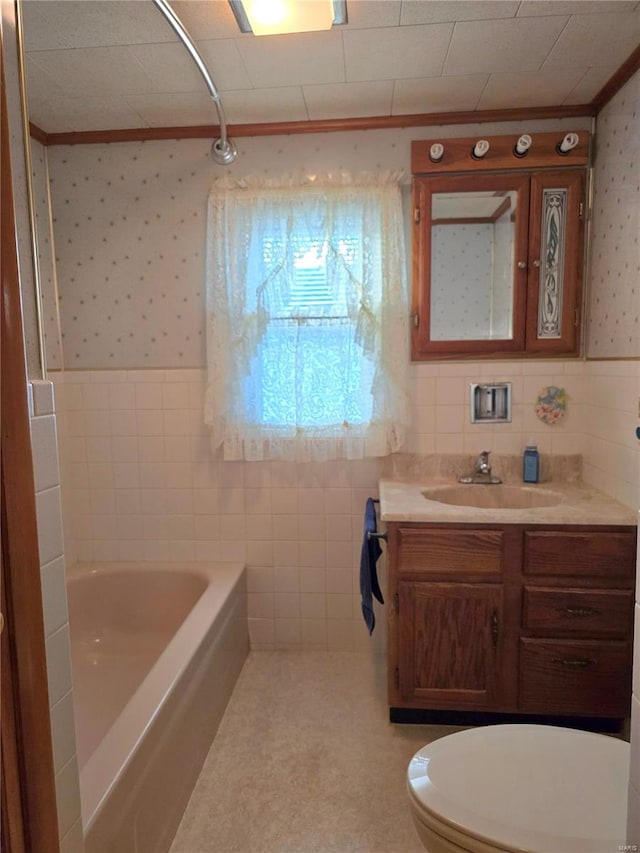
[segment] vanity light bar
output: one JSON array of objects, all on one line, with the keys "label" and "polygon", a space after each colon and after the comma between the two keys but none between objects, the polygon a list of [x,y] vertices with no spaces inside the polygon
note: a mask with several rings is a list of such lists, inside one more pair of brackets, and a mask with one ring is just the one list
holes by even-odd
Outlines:
[{"label": "vanity light bar", "polygon": [[[412,141],[412,171],[414,175],[444,172],[457,172],[521,168],[540,168],[557,166],[561,158],[564,166],[586,166],[589,162],[589,147],[590,135],[586,130],[578,132],[570,132],[561,136],[558,132],[496,136],[478,139],[478,137]],[[519,165],[520,160],[527,161]]]}]

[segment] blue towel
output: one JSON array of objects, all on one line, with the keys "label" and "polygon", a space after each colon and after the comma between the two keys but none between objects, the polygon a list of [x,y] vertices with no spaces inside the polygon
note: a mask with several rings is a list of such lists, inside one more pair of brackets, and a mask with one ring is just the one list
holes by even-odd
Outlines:
[{"label": "blue towel", "polygon": [[376,567],[377,561],[382,554],[382,550],[377,537],[369,537],[369,533],[377,533],[377,526],[374,499],[368,498],[366,504],[364,519],[364,532],[361,552],[360,575],[361,606],[364,619],[371,635],[375,626],[375,617],[373,609],[373,595],[381,604],[385,603],[378,582]]}]

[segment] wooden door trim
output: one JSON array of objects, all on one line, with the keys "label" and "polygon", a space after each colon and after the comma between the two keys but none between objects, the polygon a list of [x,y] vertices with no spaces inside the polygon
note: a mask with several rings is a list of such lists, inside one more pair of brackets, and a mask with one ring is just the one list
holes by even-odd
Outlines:
[{"label": "wooden door trim", "polygon": [[[3,55],[0,42],[0,170],[1,214],[0,241],[1,247],[0,284],[1,289],[0,358],[2,546],[2,585],[5,626],[2,636],[2,664],[3,700],[0,735],[2,739],[3,817],[9,820],[21,819],[20,825],[3,833],[8,853],[18,853],[21,849],[18,839],[23,832],[25,849],[32,853],[54,853],[59,850],[58,829],[51,733],[34,482],[27,394],[27,385],[9,143]],[[17,780],[17,786],[4,788],[5,778]],[[5,694],[12,699],[10,708],[5,707]]]}]

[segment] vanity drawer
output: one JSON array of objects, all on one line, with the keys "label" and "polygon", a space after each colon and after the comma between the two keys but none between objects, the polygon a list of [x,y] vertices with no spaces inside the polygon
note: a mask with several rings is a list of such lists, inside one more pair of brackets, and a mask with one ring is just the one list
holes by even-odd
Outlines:
[{"label": "vanity drawer", "polygon": [[502,530],[471,529],[456,529],[400,527],[398,531],[398,570],[400,574],[413,573],[443,575],[480,575],[484,581],[493,575],[498,580],[502,571],[504,535]]},{"label": "vanity drawer", "polygon": [[612,641],[545,640],[524,638],[520,642],[519,693],[519,711],[531,713],[556,713],[584,715],[622,717],[629,714],[631,690],[631,648],[629,643]]},{"label": "vanity drawer", "polygon": [[598,590],[564,589],[537,587],[525,587],[523,601],[523,628],[530,632],[611,637],[626,638],[632,634],[634,592],[623,590]]},{"label": "vanity drawer", "polygon": [[631,583],[633,579],[635,562],[636,540],[636,532],[618,532],[526,531],[525,535],[524,552],[524,573],[530,575],[546,575],[592,577],[602,576],[627,579]]}]

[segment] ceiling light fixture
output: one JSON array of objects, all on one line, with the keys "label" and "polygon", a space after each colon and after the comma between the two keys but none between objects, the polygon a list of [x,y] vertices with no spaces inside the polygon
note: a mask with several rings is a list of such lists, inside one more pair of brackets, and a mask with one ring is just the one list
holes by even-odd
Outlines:
[{"label": "ceiling light fixture", "polygon": [[346,0],[228,0],[241,32],[252,32],[255,36],[328,30],[335,24],[347,24]]}]

